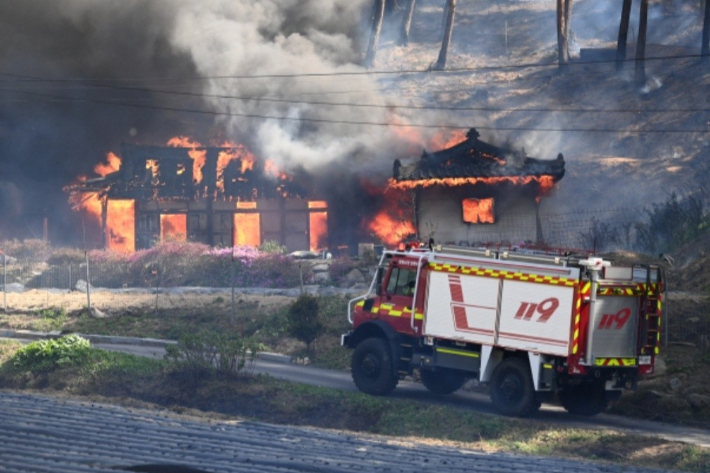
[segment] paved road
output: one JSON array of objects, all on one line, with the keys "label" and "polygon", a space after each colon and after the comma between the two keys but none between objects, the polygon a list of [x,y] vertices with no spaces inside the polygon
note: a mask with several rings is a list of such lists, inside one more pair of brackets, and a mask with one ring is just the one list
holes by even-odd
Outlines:
[{"label": "paved road", "polygon": [[168,473],[209,472],[257,472],[276,473],[299,472],[323,473],[358,472],[420,473],[424,471],[446,472],[547,473],[638,473],[660,471],[633,467],[615,467],[584,462],[477,452],[421,445],[397,445],[376,437],[360,437],[314,429],[279,426],[248,422],[231,423],[190,421],[149,411],[0,391],[0,471],[17,473],[30,472],[35,473],[145,471]]},{"label": "paved road", "polygon": [[[535,419],[568,427],[595,429],[612,429],[631,434],[654,436],[668,440],[684,442],[710,448],[710,431],[682,426],[641,420],[612,415],[604,414],[590,418],[571,416],[562,408],[554,405],[544,405],[536,415]],[[277,378],[300,383],[351,391],[357,391],[349,373],[293,364],[271,361],[266,356],[257,360],[254,366],[255,372],[266,373]],[[477,393],[460,391],[450,396],[433,396],[420,383],[400,382],[392,397],[411,399],[425,402],[444,403],[458,407],[470,409],[483,413],[496,414],[487,396]],[[149,357],[162,358],[164,351],[159,347],[137,345],[93,343],[94,347],[117,351],[121,351]]]}]

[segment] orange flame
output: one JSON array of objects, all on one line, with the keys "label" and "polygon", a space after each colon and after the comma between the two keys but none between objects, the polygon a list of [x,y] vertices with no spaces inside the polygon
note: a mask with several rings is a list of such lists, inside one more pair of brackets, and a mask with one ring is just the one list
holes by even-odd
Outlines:
[{"label": "orange flame", "polygon": [[159,162],[156,160],[152,159],[148,159],[147,161],[146,159],[146,169],[150,169],[153,179],[157,178],[159,173]]},{"label": "orange flame", "polygon": [[170,241],[186,241],[187,227],[185,214],[160,214],[160,234],[161,242]]},{"label": "orange flame", "polygon": [[455,145],[467,140],[466,131],[462,130],[445,130],[433,136],[429,141],[428,148],[434,150],[438,150],[447,149]]},{"label": "orange flame", "polygon": [[248,151],[244,145],[226,142],[221,145],[221,147],[231,148],[219,152],[217,161],[216,178],[216,186],[219,191],[224,192],[224,172],[228,164],[233,161],[240,161],[242,175],[245,171],[253,169],[254,163],[254,157],[252,153]]},{"label": "orange flame", "polygon": [[479,199],[473,198],[463,199],[463,221],[469,223],[495,223],[494,208],[494,198],[489,198]]},{"label": "orange flame", "polygon": [[382,210],[373,220],[369,222],[368,227],[379,239],[389,246],[395,246],[409,235],[416,234],[416,230],[412,222],[390,215],[387,210]]},{"label": "orange flame", "polygon": [[94,172],[98,175],[102,177],[119,170],[121,163],[121,158],[115,154],[111,152],[107,153],[106,163],[98,163],[94,168]]},{"label": "orange flame", "polygon": [[235,245],[241,245],[258,247],[261,243],[260,213],[234,213],[234,233],[233,237]]},{"label": "orange flame", "polygon": [[322,209],[325,211],[310,212],[309,217],[310,251],[319,251],[325,249],[327,245],[327,232],[328,228],[327,224],[328,214],[325,210],[327,207],[327,202],[323,201],[308,201],[308,209]]},{"label": "orange flame", "polygon": [[266,160],[264,164],[264,171],[269,174],[278,179],[284,181],[292,181],[293,177],[286,173],[281,171],[275,163],[271,160]]},{"label": "orange flame", "polygon": [[413,208],[411,208],[411,197],[408,193],[392,187],[385,188],[379,187],[371,182],[361,180],[360,185],[363,191],[374,198],[382,198],[377,214],[371,220],[363,222],[363,226],[381,241],[391,247],[395,247],[407,237],[417,233],[413,220]]},{"label": "orange flame", "polygon": [[108,200],[107,209],[106,234],[106,246],[115,251],[126,253],[135,252],[135,200]]},{"label": "orange flame", "polygon": [[538,183],[543,194],[548,192],[554,186],[554,177],[549,175],[543,175],[541,176],[506,176],[484,177],[446,178],[439,178],[405,181],[397,181],[393,179],[389,179],[389,186],[396,189],[409,189],[424,188],[434,186],[445,186],[452,187],[466,185],[485,184],[494,185],[502,183],[511,183],[517,185],[525,185],[533,183]]},{"label": "orange flame", "polygon": [[206,163],[206,150],[197,148],[204,148],[199,142],[194,141],[188,137],[184,136],[176,136],[167,141],[167,146],[192,148],[188,153],[189,157],[193,160],[193,183],[198,184],[202,182],[203,178],[203,174],[202,170]]}]

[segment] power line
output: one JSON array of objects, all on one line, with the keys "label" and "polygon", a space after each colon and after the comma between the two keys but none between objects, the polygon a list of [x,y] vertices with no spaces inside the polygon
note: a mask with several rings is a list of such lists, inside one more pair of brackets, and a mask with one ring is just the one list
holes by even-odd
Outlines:
[{"label": "power line", "polygon": [[[173,82],[182,81],[189,82],[193,81],[216,80],[268,79],[299,78],[337,77],[358,76],[404,75],[415,74],[453,74],[486,71],[493,71],[530,68],[546,68],[550,67],[569,68],[589,65],[646,62],[689,59],[699,59],[707,55],[697,54],[648,57],[643,59],[631,58],[620,60],[615,59],[594,61],[576,61],[561,65],[557,62],[539,63],[525,63],[491,66],[464,67],[439,70],[430,69],[366,70],[327,72],[294,73],[286,74],[253,74],[210,76],[198,76],[178,79],[160,78],[112,78],[104,79],[100,78],[84,79],[57,78],[53,79],[20,79],[29,82],[62,82],[66,83],[97,82],[107,82],[168,81]],[[11,77],[22,77],[11,73],[0,72],[0,75]]]},{"label": "power line", "polygon": [[474,125],[469,124],[465,125],[401,123],[394,123],[370,121],[344,120],[338,120],[318,118],[277,116],[247,113],[225,112],[150,105],[79,98],[49,96],[25,92],[27,94],[56,100],[57,98],[73,102],[83,102],[143,109],[215,116],[225,116],[268,120],[291,121],[300,121],[314,123],[337,124],[365,126],[442,129],[462,129],[473,128],[489,131],[518,131],[579,133],[644,134],[671,134],[706,133],[710,130],[704,129],[688,129],[684,130],[670,129],[636,130],[604,128],[591,129],[583,128],[521,127]]},{"label": "power line", "polygon": [[499,112],[534,113],[632,113],[636,114],[657,113],[701,113],[710,111],[708,108],[671,108],[637,109],[621,108],[612,109],[578,108],[574,109],[568,108],[540,107],[525,108],[513,107],[490,107],[434,106],[428,105],[382,104],[344,102],[301,100],[271,97],[241,96],[203,93],[133,87],[99,84],[94,84],[93,88],[179,96],[198,98],[214,98],[218,99],[293,104],[328,106],[337,106],[359,108],[391,109],[395,108],[407,110],[434,111],[476,111]]}]

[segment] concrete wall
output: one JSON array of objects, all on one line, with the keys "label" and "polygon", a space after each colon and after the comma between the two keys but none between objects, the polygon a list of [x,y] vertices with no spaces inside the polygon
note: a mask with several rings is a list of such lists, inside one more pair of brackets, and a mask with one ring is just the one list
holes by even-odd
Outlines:
[{"label": "concrete wall", "polygon": [[[537,238],[536,209],[535,192],[531,189],[505,185],[499,188],[476,188],[479,186],[463,186],[459,188],[450,188],[435,187],[417,190],[417,225],[420,237],[425,238],[433,237],[437,243],[475,244],[504,242],[514,244],[526,241],[536,242]],[[494,197],[496,222],[492,224],[484,223],[472,224],[463,221],[462,201],[466,198],[487,198]]]}]

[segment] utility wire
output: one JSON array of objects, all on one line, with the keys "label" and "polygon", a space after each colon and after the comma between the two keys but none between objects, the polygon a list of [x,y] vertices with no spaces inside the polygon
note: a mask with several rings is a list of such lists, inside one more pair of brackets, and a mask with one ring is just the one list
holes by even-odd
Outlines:
[{"label": "utility wire", "polygon": [[125,91],[197,98],[202,98],[277,103],[325,106],[336,106],[358,108],[419,110],[420,111],[475,111],[498,112],[543,113],[630,113],[638,114],[655,113],[700,113],[710,111],[708,108],[656,108],[652,109],[608,108],[604,109],[596,108],[570,108],[536,107],[527,108],[511,107],[481,107],[443,106],[392,104],[381,104],[308,100],[300,100],[284,98],[228,95],[154,89],[148,88],[98,84],[94,84],[93,88]]},{"label": "utility wire", "polygon": [[142,109],[216,116],[222,116],[285,121],[300,121],[314,123],[341,124],[351,125],[414,128],[447,129],[461,129],[474,128],[482,130],[499,131],[525,131],[579,133],[646,134],[675,134],[698,133],[708,133],[709,129],[660,129],[644,130],[601,128],[578,128],[572,127],[566,128],[511,126],[497,126],[462,124],[451,125],[445,124],[390,123],[386,122],[347,120],[338,120],[318,118],[277,116],[249,113],[224,112],[161,106],[115,102],[110,101],[82,98],[60,97],[24,92],[29,95],[47,98],[54,100],[59,99],[75,102],[82,102]]},{"label": "utility wire", "polygon": [[[205,76],[175,79],[159,78],[148,78],[72,79],[68,78],[60,79],[19,79],[28,82],[55,82],[72,83],[104,81],[109,82],[164,81],[188,81],[254,79],[340,77],[350,76],[428,74],[450,74],[530,68],[546,68],[550,67],[569,68],[592,65],[603,64],[634,63],[639,61],[648,62],[669,60],[698,59],[705,56],[701,54],[687,54],[683,55],[648,57],[643,59],[631,58],[622,60],[576,61],[561,65],[557,62],[541,63],[525,63],[491,66],[450,68],[442,70],[424,69],[374,70],[341,71],[335,72],[321,72],[282,74],[266,74]],[[0,72],[0,76],[19,77],[12,73]]]}]

